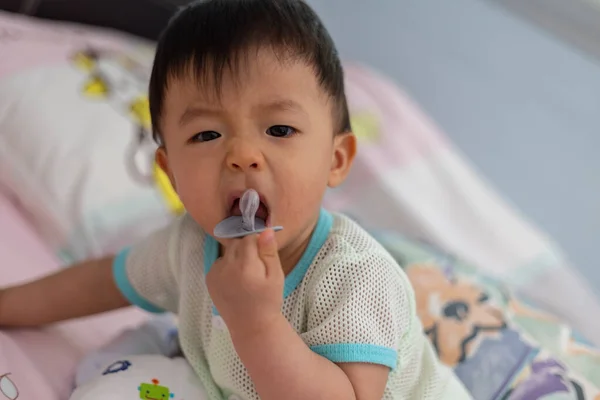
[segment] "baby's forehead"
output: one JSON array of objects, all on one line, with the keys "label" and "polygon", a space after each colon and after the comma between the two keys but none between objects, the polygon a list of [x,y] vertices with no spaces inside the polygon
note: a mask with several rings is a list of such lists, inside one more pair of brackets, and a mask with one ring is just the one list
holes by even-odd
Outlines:
[{"label": "baby's forehead", "polygon": [[184,67],[177,73],[171,74],[170,80],[178,80],[201,87],[206,91],[218,93],[231,87],[239,90],[248,85],[275,86],[283,84],[287,87],[295,83],[321,89],[316,69],[304,60],[298,57],[267,48],[233,53],[227,60],[215,60],[205,56],[200,64],[191,58]]},{"label": "baby's forehead", "polygon": [[219,70],[209,66],[200,70],[195,68],[191,65],[182,73],[171,75],[168,80],[165,99],[167,104],[201,103],[221,107],[232,105],[240,105],[245,106],[263,104],[278,106],[271,108],[280,110],[303,108],[322,107],[330,102],[330,98],[320,84],[313,68],[302,62],[282,62],[276,59],[266,60],[259,59],[241,64],[235,68],[226,66]]}]

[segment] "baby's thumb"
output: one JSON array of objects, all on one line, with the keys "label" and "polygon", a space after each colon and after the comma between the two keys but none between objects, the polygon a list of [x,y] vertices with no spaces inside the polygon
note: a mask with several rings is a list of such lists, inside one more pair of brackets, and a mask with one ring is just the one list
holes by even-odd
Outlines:
[{"label": "baby's thumb", "polygon": [[280,261],[279,259],[277,241],[276,241],[274,232],[272,229],[268,229],[261,233],[258,240],[258,253],[260,258],[265,265],[268,274],[281,269]]}]

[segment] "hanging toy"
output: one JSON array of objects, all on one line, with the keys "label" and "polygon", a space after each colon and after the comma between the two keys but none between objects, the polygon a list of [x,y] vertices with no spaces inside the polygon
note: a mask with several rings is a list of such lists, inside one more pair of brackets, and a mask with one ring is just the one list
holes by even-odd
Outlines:
[{"label": "hanging toy", "polygon": [[[248,189],[243,195],[239,201],[239,205],[242,216],[232,216],[220,222],[215,228],[213,233],[215,237],[224,239],[239,238],[249,235],[260,233],[266,230],[266,221],[255,216],[260,206],[260,199],[258,193],[252,189]],[[283,229],[281,226],[271,227],[274,231],[279,231]]]}]

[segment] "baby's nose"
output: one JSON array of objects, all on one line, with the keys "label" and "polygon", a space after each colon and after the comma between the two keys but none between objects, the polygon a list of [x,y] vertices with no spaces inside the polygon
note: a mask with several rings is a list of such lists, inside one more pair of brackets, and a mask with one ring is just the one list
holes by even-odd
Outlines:
[{"label": "baby's nose", "polygon": [[263,168],[264,158],[261,151],[249,141],[238,141],[233,143],[228,153],[227,162],[229,168],[235,171],[240,171],[259,170]]}]

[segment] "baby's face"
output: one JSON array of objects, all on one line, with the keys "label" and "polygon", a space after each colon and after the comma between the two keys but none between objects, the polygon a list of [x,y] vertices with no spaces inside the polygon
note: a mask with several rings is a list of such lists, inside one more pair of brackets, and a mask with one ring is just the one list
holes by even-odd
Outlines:
[{"label": "baby's face", "polygon": [[331,101],[319,85],[312,68],[302,63],[281,64],[273,53],[265,50],[259,52],[257,57],[243,64],[234,77],[228,70],[224,73],[218,97],[214,87],[200,87],[195,80],[175,80],[170,83],[165,99],[161,129],[166,150],[158,153],[157,158],[166,169],[179,196],[189,213],[209,235],[220,221],[232,215],[240,215],[238,201],[246,189],[253,188],[261,195],[261,206],[256,216],[263,217],[270,226],[282,225],[285,229],[277,234],[280,248],[287,246],[306,234],[317,219],[323,195],[328,185],[337,185],[345,174],[339,172],[339,146],[344,143],[343,135],[335,135]]}]

